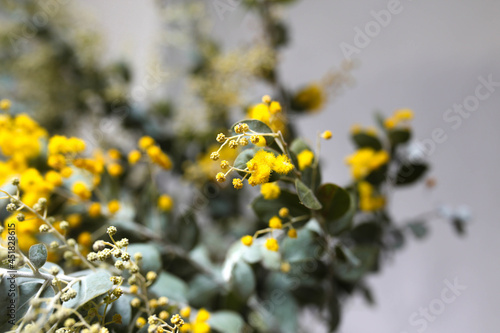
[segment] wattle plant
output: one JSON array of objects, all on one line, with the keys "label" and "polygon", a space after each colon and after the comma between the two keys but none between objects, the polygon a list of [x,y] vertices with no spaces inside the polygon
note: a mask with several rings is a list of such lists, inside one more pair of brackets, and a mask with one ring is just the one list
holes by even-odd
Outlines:
[{"label": "wattle plant", "polygon": [[[228,51],[206,28],[207,0],[172,2],[157,1],[168,34],[183,26],[173,40],[190,44],[188,55],[183,48],[174,50],[189,61],[185,69],[166,60],[161,69],[175,68],[180,95],[150,99],[145,107],[129,93],[132,71],[125,63],[102,66],[92,33],[77,34],[60,7],[42,29],[35,29],[29,39],[23,37],[24,17],[30,17],[46,8],[39,2],[0,3],[6,14],[6,29],[0,26],[0,198],[2,221],[0,247],[0,332],[104,333],[108,332],[233,333],[237,332],[292,333],[315,330],[310,321],[303,320],[306,309],[316,317],[315,323],[334,333],[339,327],[344,306],[353,294],[360,293],[371,303],[375,300],[365,278],[382,269],[386,259],[411,238],[424,238],[432,218],[446,218],[461,235],[465,229],[468,215],[435,209],[402,222],[394,218],[389,205],[397,190],[423,182],[431,190],[435,181],[427,175],[430,168],[421,149],[412,142],[412,110],[399,108],[388,116],[375,115],[375,127],[352,126],[353,152],[341,163],[351,171],[350,183],[325,183],[322,161],[330,158],[328,151],[337,144],[329,127],[319,128],[315,143],[299,137],[295,122],[324,108],[331,99],[352,81],[353,63],[347,62],[317,80],[291,88],[282,81],[279,66],[280,53],[289,43],[287,24],[279,13],[294,2],[289,0],[243,1],[239,3],[254,14],[262,28],[256,43]],[[268,87],[270,96],[246,98],[255,84]],[[175,45],[166,43],[163,51],[167,53]],[[158,81],[159,88],[173,83]]]}]

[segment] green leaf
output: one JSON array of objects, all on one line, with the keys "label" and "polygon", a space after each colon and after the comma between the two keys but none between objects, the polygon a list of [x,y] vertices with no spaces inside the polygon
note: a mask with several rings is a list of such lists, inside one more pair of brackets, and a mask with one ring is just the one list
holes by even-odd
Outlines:
[{"label": "green leaf", "polygon": [[216,297],[219,292],[219,285],[214,281],[206,275],[202,274],[198,274],[190,281],[187,296],[190,305],[194,307],[200,308],[206,306]]},{"label": "green leaf", "polygon": [[356,282],[361,279],[364,275],[370,271],[374,270],[377,266],[378,262],[379,250],[380,250],[378,246],[359,246],[353,248],[352,251],[355,257],[359,259],[361,263],[357,266],[353,265],[349,262],[345,263],[340,261],[335,263],[334,267],[337,277],[342,280],[349,282]]},{"label": "green leaf", "polygon": [[218,311],[211,314],[209,320],[208,318],[208,323],[210,327],[216,330],[221,333],[236,333],[243,332],[244,327],[245,323],[241,316],[237,313],[232,311]]},{"label": "green leaf", "polygon": [[416,221],[418,222],[413,222],[407,225],[413,234],[416,238],[421,239],[425,237],[428,233],[428,229],[424,221]]},{"label": "green leaf", "polygon": [[132,257],[137,253],[141,253],[143,258],[140,267],[142,272],[146,273],[150,271],[159,272],[162,267],[162,262],[160,253],[157,248],[157,247],[151,244],[135,243],[137,244],[132,244],[128,246],[127,250]]},{"label": "green leaf", "polygon": [[304,139],[300,138],[295,138],[290,145],[290,151],[294,153],[296,155],[300,154],[303,150],[312,150],[308,144],[306,143]]},{"label": "green leaf", "polygon": [[395,146],[399,144],[403,144],[408,142],[411,138],[411,132],[407,129],[395,129],[388,132],[389,139],[391,143],[392,146]]},{"label": "green leaf", "polygon": [[456,217],[452,219],[452,226],[459,236],[464,236],[466,232],[466,226],[467,222],[460,218],[459,218]]},{"label": "green leaf", "polygon": [[281,253],[268,250],[265,246],[262,245],[258,248],[260,248],[262,256],[262,260],[261,262],[263,266],[267,269],[272,270],[278,270],[280,269],[282,260],[281,259]]},{"label": "green leaf", "polygon": [[299,325],[298,324],[298,318],[297,314],[299,311],[299,307],[293,296],[289,293],[283,292],[277,292],[278,296],[274,295],[277,302],[274,302],[273,307],[271,311],[274,315],[282,333],[294,333],[298,332]]},{"label": "green leaf", "polygon": [[111,324],[111,328],[114,328],[115,331],[126,331],[127,326],[129,325],[133,317],[132,316],[133,312],[130,303],[134,297],[133,295],[124,294],[114,302],[113,301],[112,306],[106,317],[106,318],[110,319],[116,314],[120,314],[122,319],[122,324]]},{"label": "green leaf", "polygon": [[31,262],[35,267],[37,269],[41,268],[45,263],[47,259],[48,252],[46,246],[43,244],[36,244],[32,246],[31,246],[29,250],[29,258]]},{"label": "green leaf", "polygon": [[318,189],[317,194],[318,199],[322,203],[323,207],[321,213],[325,218],[328,223],[332,223],[338,220],[345,215],[346,215],[352,206],[351,197],[348,192],[341,187],[337,185],[333,184],[324,184]]},{"label": "green leaf", "polygon": [[156,294],[158,297],[165,296],[174,301],[182,303],[187,303],[188,286],[184,281],[177,277],[166,272],[162,271],[155,282],[150,288],[150,291]]},{"label": "green leaf", "polygon": [[255,292],[256,282],[253,270],[248,264],[243,261],[238,261],[234,266],[231,273],[231,281],[230,279],[231,288],[241,299],[245,301]]},{"label": "green leaf", "polygon": [[314,232],[310,230],[304,228],[298,231],[296,239],[291,238],[287,237],[283,240],[282,244],[281,249],[282,256],[284,261],[291,263],[305,260],[314,259],[319,259],[318,256],[320,256],[322,252],[321,246],[317,239],[318,235]]},{"label": "green leaf", "polygon": [[[231,131],[232,135],[237,135],[234,131],[234,127],[238,124],[242,123],[246,123],[249,127],[251,131],[252,130],[259,133],[265,133],[263,134],[273,133],[273,132],[270,127],[261,121],[253,119],[249,119],[247,120],[243,120],[236,123],[231,126]],[[271,136],[265,136],[266,141],[266,145],[269,146],[274,142],[274,138]]]},{"label": "green leaf", "polygon": [[[315,168],[311,167],[313,166],[308,167],[303,170],[301,170],[302,176],[301,180],[309,187],[312,189],[316,189],[320,185],[321,181],[321,170],[319,165]],[[290,146],[290,149],[292,160],[298,171],[299,169],[298,161],[296,156],[300,154],[302,151],[307,150],[313,151],[307,143],[301,138],[296,138]],[[315,155],[315,159],[317,158]]]},{"label": "green leaf", "polygon": [[418,162],[414,163],[407,163],[402,165],[399,169],[396,180],[396,185],[403,186],[412,184],[422,178],[428,170],[428,166],[423,163]]},{"label": "green leaf", "polygon": [[[264,199],[262,195],[257,197],[252,203],[251,205],[258,218],[262,221],[267,223],[269,219],[278,214],[279,210],[283,207],[288,208],[291,216],[301,216],[305,215],[310,214],[310,210],[300,204],[300,201],[297,195],[287,190],[282,189],[280,196],[276,199],[272,200],[268,200]],[[300,224],[298,223],[295,225],[300,226]]]},{"label": "green leaf", "polygon": [[197,244],[199,240],[200,232],[196,219],[196,216],[193,210],[188,210],[187,212],[180,216],[176,222],[176,243],[181,247],[187,251],[189,251],[194,248]]},{"label": "green leaf", "polygon": [[[18,319],[24,316],[27,312],[30,306],[30,302],[39,291],[42,286],[42,282],[40,280],[32,279],[32,281],[23,283],[18,286],[18,293],[16,305],[18,306],[16,316]],[[47,286],[41,295],[42,298],[47,297],[52,297],[55,295],[52,288]]]},{"label": "green leaf", "polygon": [[322,208],[322,206],[320,202],[316,197],[311,189],[306,186],[301,180],[297,179],[296,178],[295,183],[296,189],[300,200],[303,205],[309,208],[314,210],[318,210]]},{"label": "green leaf", "polygon": [[382,235],[382,228],[375,222],[366,222],[358,225],[351,230],[351,238],[358,244],[380,244],[381,239]]},{"label": "green leaf", "polygon": [[359,267],[361,264],[361,262],[354,254],[349,248],[342,244],[340,244],[335,247],[335,252],[337,257],[341,260],[345,262],[347,262],[352,266]]},{"label": "green leaf", "polygon": [[77,296],[69,301],[62,304],[64,307],[77,308],[82,305],[95,298],[107,292],[113,288],[113,284],[110,280],[111,274],[107,271],[102,269],[95,272],[89,270],[81,271],[70,276],[82,276],[81,281],[73,285],[73,289],[77,292]]},{"label": "green leaf", "polygon": [[382,149],[382,144],[379,139],[375,136],[364,133],[358,133],[352,135],[352,139],[358,148],[371,148],[377,151]]}]

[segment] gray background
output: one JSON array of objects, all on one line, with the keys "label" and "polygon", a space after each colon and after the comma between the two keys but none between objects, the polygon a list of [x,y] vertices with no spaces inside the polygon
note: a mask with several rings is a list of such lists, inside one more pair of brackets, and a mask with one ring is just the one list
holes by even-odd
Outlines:
[{"label": "gray background", "polygon": [[[409,315],[439,298],[445,286],[444,280],[457,280],[468,288],[429,325],[424,332],[498,332],[498,313],[500,302],[498,255],[500,248],[498,237],[500,229],[495,208],[499,203],[500,186],[498,148],[500,141],[500,88],[479,105],[478,109],[455,130],[443,118],[445,111],[474,93],[479,77],[492,75],[494,81],[500,82],[500,41],[498,37],[500,10],[500,2],[492,0],[463,0],[419,1],[403,0],[401,13],[392,16],[392,20],[357,56],[361,66],[353,72],[357,84],[331,102],[323,112],[300,121],[300,132],[312,140],[317,129],[331,129],[335,137],[323,145],[327,180],[342,184],[347,182],[349,173],[342,160],[353,148],[348,139],[349,127],[355,122],[372,125],[372,111],[379,108],[388,114],[397,108],[410,107],[417,113],[414,125],[417,140],[431,139],[434,128],[443,128],[447,139],[428,157],[433,166],[431,175],[439,181],[433,192],[422,187],[399,191],[390,203],[396,216],[403,219],[446,203],[455,207],[466,203],[473,211],[474,218],[466,238],[459,238],[443,220],[433,222],[431,235],[423,242],[413,241],[388,262],[381,274],[368,279],[374,288],[377,305],[369,308],[361,298],[356,298],[347,305],[341,332],[418,333],[418,329],[408,323]],[[285,82],[293,88],[320,77],[329,69],[338,65],[343,58],[339,45],[343,42],[353,44],[355,26],[363,29],[373,18],[369,12],[386,9],[389,1],[305,0],[293,6],[283,14],[291,24],[292,43],[283,55],[281,67]],[[144,67],[155,47],[159,22],[152,1],[112,0],[79,0],[78,4],[95,17],[96,27],[105,33],[106,55],[111,59],[128,58],[139,71],[138,81],[144,74]],[[247,39],[251,32],[251,18],[241,6],[219,19],[213,11],[207,14],[215,18],[214,32],[230,46]]]}]

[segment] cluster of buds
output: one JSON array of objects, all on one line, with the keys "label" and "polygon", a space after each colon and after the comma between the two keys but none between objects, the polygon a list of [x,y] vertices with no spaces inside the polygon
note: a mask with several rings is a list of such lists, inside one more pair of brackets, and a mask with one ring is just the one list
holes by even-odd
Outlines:
[{"label": "cluster of buds", "polygon": [[70,288],[60,296],[61,301],[63,302],[67,302],[72,299],[73,299],[77,296],[77,292],[73,289]]},{"label": "cluster of buds", "polygon": [[277,240],[273,236],[273,231],[288,228],[287,236],[291,238],[297,238],[297,230],[293,226],[294,223],[310,218],[310,216],[306,215],[298,217],[292,217],[288,208],[282,207],[279,211],[277,216],[273,216],[268,222],[268,228],[263,229],[256,232],[253,236],[249,235],[243,236],[240,241],[246,246],[251,246],[256,238],[260,235],[267,234],[270,236],[265,242],[265,246],[268,250],[276,252],[279,250],[279,245]]},{"label": "cluster of buds", "polygon": [[[261,146],[266,144],[265,136],[278,137],[280,134],[272,133],[259,133],[251,129],[247,123],[242,122],[235,125],[233,129],[236,134],[232,136],[228,137],[223,133],[219,133],[216,139],[221,145],[217,151],[211,153],[210,158],[215,161],[219,160],[221,151],[227,144],[231,149],[235,149],[239,146],[246,146],[250,143]],[[225,182],[229,173],[233,171],[237,171],[245,173],[244,179],[234,178],[233,181],[233,187],[240,190],[243,186],[243,180],[251,175],[251,171],[246,169],[244,170],[239,169],[232,165],[226,160],[222,160],[220,163],[220,167],[224,172],[218,172],[215,179],[219,182]]]}]

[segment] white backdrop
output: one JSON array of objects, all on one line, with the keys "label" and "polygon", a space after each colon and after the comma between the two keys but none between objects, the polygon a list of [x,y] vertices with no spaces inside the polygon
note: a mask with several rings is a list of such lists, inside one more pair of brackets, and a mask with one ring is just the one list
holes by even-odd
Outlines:
[{"label": "white backdrop", "polygon": [[[418,141],[432,139],[433,131],[441,128],[445,136],[428,157],[433,166],[431,175],[439,180],[437,187],[431,192],[422,187],[399,191],[392,203],[396,217],[405,218],[445,202],[455,206],[466,203],[473,209],[474,219],[465,238],[458,238],[448,225],[438,221],[433,226],[431,235],[423,242],[414,241],[389,262],[381,274],[368,280],[374,288],[377,305],[369,308],[361,299],[356,299],[347,305],[341,333],[373,332],[377,333],[452,332],[456,333],[485,332],[498,332],[498,310],[500,306],[500,269],[498,265],[500,224],[494,209],[499,204],[500,188],[498,145],[500,141],[500,86],[493,87],[488,97],[482,97],[488,91],[481,87],[479,105],[472,105],[480,76],[500,83],[500,20],[500,2],[493,0],[462,0],[422,1],[402,0],[398,5],[392,0],[303,0],[284,14],[291,23],[292,43],[283,55],[282,70],[286,84],[296,87],[321,76],[327,69],[337,66],[344,57],[340,47],[344,42],[355,46],[356,28],[369,28],[372,36],[366,46],[358,43],[359,54],[355,54],[361,65],[354,73],[357,84],[334,101],[322,112],[300,122],[300,133],[313,139],[317,128],[333,130],[334,138],[324,145],[323,155],[327,165],[326,180],[342,184],[348,181],[348,171],[342,159],[354,149],[348,139],[349,126],[355,122],[371,124],[373,109],[384,110],[387,114],[397,108],[408,107],[416,111],[415,130]],[[113,59],[128,58],[139,72],[138,81],[145,73],[144,66],[150,59],[159,25],[152,0],[135,1],[129,0],[79,0],[78,4],[96,17],[96,27],[106,33],[106,55]],[[206,14],[216,18],[215,33],[230,45],[248,37],[251,19],[240,5],[224,14],[222,21],[214,11]],[[444,120],[446,110],[466,102],[473,111],[452,122]],[[440,314],[426,319],[426,324],[410,325],[409,320],[413,313],[430,306]],[[376,25],[371,11],[379,12],[390,7],[393,11],[390,22],[383,27]],[[445,279],[452,283],[456,279],[465,287],[451,302]],[[439,308],[441,297],[449,301],[443,309]],[[451,126],[460,120],[460,126]]]}]

